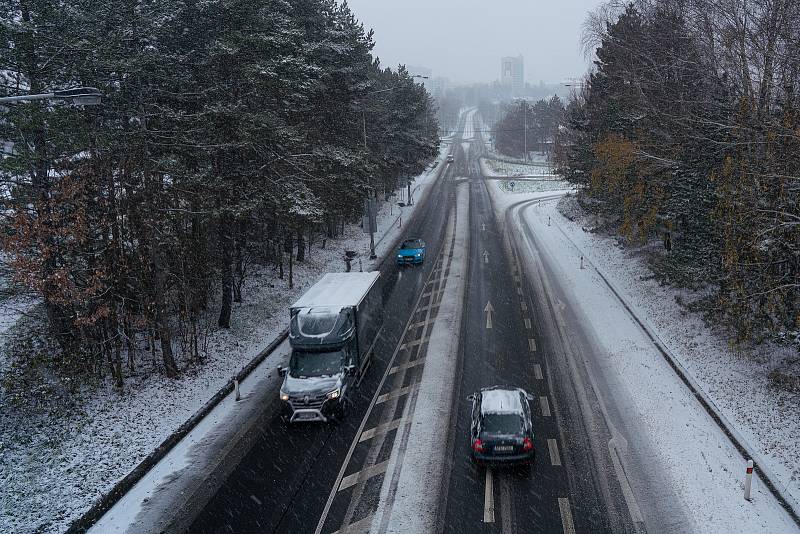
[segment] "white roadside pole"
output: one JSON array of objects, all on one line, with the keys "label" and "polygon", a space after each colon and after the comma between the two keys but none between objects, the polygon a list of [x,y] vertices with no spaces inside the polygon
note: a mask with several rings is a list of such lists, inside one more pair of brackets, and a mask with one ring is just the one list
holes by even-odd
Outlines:
[{"label": "white roadside pole", "polygon": [[749,501],[753,500],[752,499],[751,494],[752,481],[754,464],[753,460],[748,460],[747,464],[746,473],[745,485],[744,490],[744,498]]}]

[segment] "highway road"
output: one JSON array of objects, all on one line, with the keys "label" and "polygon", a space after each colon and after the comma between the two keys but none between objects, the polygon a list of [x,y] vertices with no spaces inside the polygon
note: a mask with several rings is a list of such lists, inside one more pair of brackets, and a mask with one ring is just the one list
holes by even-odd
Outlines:
[{"label": "highway road", "polygon": [[[591,344],[579,334],[567,341],[555,310],[560,305],[544,280],[519,264],[520,238],[507,235],[508,221],[497,218],[478,161],[485,147],[472,112],[463,113],[459,133],[452,143],[455,162],[445,170],[408,226],[406,237],[421,237],[428,242],[427,262],[421,267],[398,269],[390,255],[381,265],[385,306],[389,313],[376,345],[376,360],[346,421],[336,424],[287,426],[278,419],[278,400],[264,408],[259,436],[224,480],[204,482],[209,489],[194,511],[177,513],[171,529],[203,533],[280,533],[391,532],[391,507],[398,505],[397,489],[415,411],[429,400],[418,395],[429,352],[429,344],[454,262],[454,252],[466,253],[466,284],[459,323],[448,342],[459,350],[453,383],[441,385],[454,391],[454,399],[441,441],[447,444],[441,493],[427,512],[435,517],[436,531],[457,533],[468,532],[641,532],[645,531],[630,485],[614,456],[615,427],[608,424],[608,410],[596,395],[586,371],[575,367],[576,354]],[[519,386],[533,394],[536,461],[532,470],[475,467],[469,459],[469,393],[496,384]],[[457,217],[456,197],[469,204],[467,220]],[[469,237],[464,251],[455,251],[457,230]]]}]

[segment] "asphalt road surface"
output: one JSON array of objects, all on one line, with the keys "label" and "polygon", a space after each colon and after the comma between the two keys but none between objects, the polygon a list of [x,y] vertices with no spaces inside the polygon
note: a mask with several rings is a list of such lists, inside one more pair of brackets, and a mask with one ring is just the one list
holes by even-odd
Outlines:
[{"label": "asphalt road surface", "polygon": [[[439,507],[443,532],[477,532],[635,532],[643,526],[632,521],[609,450],[614,436],[580,371],[576,371],[571,359],[582,340],[567,343],[553,316],[554,300],[540,279],[529,279],[517,260],[519,244],[504,233],[505,221],[496,220],[484,178],[480,175],[479,158],[485,148],[480,133],[465,119],[473,116],[464,113],[452,150],[456,160],[446,168],[409,224],[404,236],[424,238],[428,245],[426,263],[421,267],[397,269],[390,254],[381,266],[387,320],[377,342],[373,366],[361,386],[354,408],[342,424],[286,426],[278,417],[278,400],[263,409],[268,413],[259,437],[191,524],[191,533],[307,533],[368,532],[372,521],[400,425],[405,424],[418,399],[414,393],[424,366],[422,359],[438,309],[443,281],[448,277],[453,224],[469,225],[469,259],[460,338],[451,341],[461,347],[456,391],[457,399],[450,424],[451,455],[447,458],[449,479]],[[469,459],[469,393],[497,383],[523,387],[537,399],[531,404],[535,435],[536,463],[532,469],[488,469],[474,466]],[[452,222],[456,186],[469,182],[470,220]]]}]

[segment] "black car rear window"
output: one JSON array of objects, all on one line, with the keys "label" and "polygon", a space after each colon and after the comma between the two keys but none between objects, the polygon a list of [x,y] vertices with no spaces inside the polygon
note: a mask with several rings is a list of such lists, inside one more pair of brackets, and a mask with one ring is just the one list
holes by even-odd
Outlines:
[{"label": "black car rear window", "polygon": [[490,413],[484,415],[482,423],[482,430],[487,433],[494,434],[517,434],[521,432],[523,428],[523,420],[520,415],[511,413],[495,414]]}]

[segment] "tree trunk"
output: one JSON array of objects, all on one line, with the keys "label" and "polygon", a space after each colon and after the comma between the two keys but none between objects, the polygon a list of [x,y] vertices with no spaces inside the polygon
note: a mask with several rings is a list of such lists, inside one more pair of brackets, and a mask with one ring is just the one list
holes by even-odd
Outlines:
[{"label": "tree trunk", "polygon": [[222,299],[218,325],[223,328],[230,328],[232,308],[232,298],[233,276],[232,266],[233,254],[233,239],[231,233],[232,229],[229,215],[225,214],[220,216],[219,227],[219,232],[221,259],[222,263],[221,267],[222,283]]},{"label": "tree trunk", "polygon": [[303,231],[302,229],[297,229],[297,261],[302,263],[305,259],[305,247]]}]

